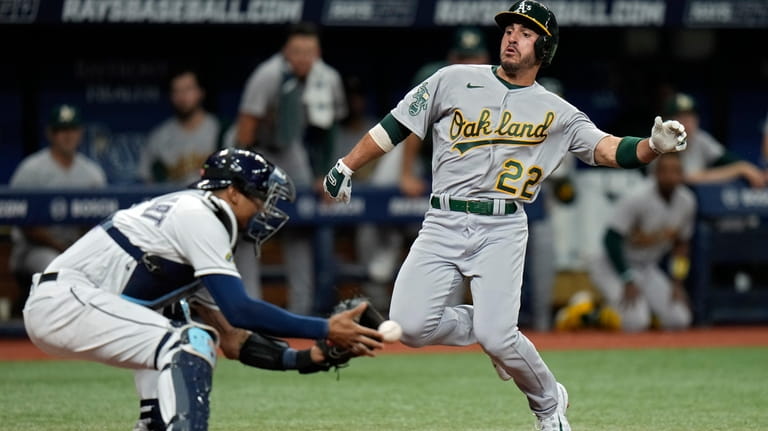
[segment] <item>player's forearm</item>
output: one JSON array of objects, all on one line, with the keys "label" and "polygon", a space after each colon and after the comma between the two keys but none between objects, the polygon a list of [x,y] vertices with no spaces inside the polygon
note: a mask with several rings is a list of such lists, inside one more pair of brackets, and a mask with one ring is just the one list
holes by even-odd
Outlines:
[{"label": "player's forearm", "polygon": [[211,294],[227,320],[233,327],[256,331],[260,331],[271,335],[312,339],[325,338],[328,334],[329,328],[327,319],[296,315],[264,301],[252,299],[245,294],[241,279],[232,276],[216,274],[202,276],[202,282]]},{"label": "player's forearm", "polygon": [[406,139],[412,133],[409,129],[401,123],[390,113],[383,118],[380,122],[364,135],[355,147],[351,150],[349,154],[342,159],[343,163],[353,171],[355,171],[369,162],[379,157],[392,150],[394,146]]},{"label": "player's forearm", "polygon": [[198,304],[193,304],[192,307],[200,318],[207,324],[215,328],[220,335],[220,345],[223,353],[229,359],[238,359],[241,348],[250,335],[249,331],[233,327],[229,323],[221,312]]},{"label": "player's forearm", "polygon": [[198,304],[192,304],[193,309],[203,321],[216,329],[220,335],[220,346],[226,358],[233,360],[238,360],[247,365],[263,369],[278,370],[303,369],[317,363],[321,363],[324,359],[321,351],[315,346],[309,349],[301,350],[293,349],[281,340],[269,338],[257,333],[234,327],[229,323],[221,312]]},{"label": "player's forearm", "polygon": [[686,176],[686,182],[693,184],[699,184],[730,181],[738,179],[745,175],[749,170],[749,165],[745,162],[738,162],[730,164],[702,170]]},{"label": "player's forearm", "polygon": [[648,137],[643,139],[628,137],[620,138],[615,136],[609,135],[600,140],[595,150],[595,161],[598,165],[619,168],[636,168],[649,163],[654,160],[657,156],[655,152],[650,148]]},{"label": "player's forearm", "polygon": [[621,279],[625,282],[632,281],[632,275],[629,267],[626,262],[623,249],[624,237],[613,229],[608,229],[603,239],[603,243],[610,262]]},{"label": "player's forearm", "polygon": [[384,155],[385,153],[373,139],[369,133],[366,133],[357,144],[342,160],[351,170],[355,171],[362,167],[371,161]]}]

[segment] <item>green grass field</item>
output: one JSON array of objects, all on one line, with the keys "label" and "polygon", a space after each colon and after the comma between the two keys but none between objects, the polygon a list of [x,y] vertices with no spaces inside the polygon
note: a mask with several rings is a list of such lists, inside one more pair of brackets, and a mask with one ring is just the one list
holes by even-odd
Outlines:
[{"label": "green grass field", "polygon": [[[334,372],[302,376],[294,372],[271,372],[252,369],[232,361],[222,360],[217,366],[212,397],[211,430],[532,430],[534,422],[522,395],[512,383],[499,381],[483,353],[461,353],[447,354],[391,354],[355,360],[350,368],[342,369],[339,381]],[[571,399],[570,422],[576,431],[623,430],[768,430],[768,348],[710,348],[706,349],[566,351],[543,352],[543,356],[558,377],[568,387]],[[102,365],[76,361],[41,361],[33,362],[0,362],[0,404],[3,408],[0,430],[130,430],[138,412],[131,372]]]}]

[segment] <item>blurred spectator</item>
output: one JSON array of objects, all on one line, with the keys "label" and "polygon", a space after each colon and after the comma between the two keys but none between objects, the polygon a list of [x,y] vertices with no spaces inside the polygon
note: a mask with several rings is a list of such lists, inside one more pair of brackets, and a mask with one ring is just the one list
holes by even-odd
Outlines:
[{"label": "blurred spectator", "polygon": [[[346,154],[357,142],[360,136],[364,134],[378,122],[378,119],[369,112],[368,96],[366,92],[366,87],[360,77],[353,75],[344,78],[345,92],[349,114],[340,122],[334,143],[334,149],[331,160],[335,160]],[[371,168],[358,173],[360,180],[365,181],[369,179],[373,166]]]},{"label": "blurred spectator", "polygon": [[415,86],[421,83],[439,69],[445,66],[453,64],[489,64],[490,58],[486,43],[485,36],[481,28],[472,26],[466,26],[464,27],[458,27],[454,32],[452,45],[447,54],[445,59],[440,61],[430,62],[421,66],[415,74],[411,84]]},{"label": "blurred spectator", "polygon": [[[369,297],[376,308],[381,311],[386,311],[389,306],[391,287],[391,266],[386,266],[382,276],[376,268],[372,268],[371,265],[380,248],[385,244],[386,238],[379,238],[380,226],[374,223],[363,223],[356,226],[354,231],[355,251],[357,261],[368,271],[368,278],[361,287],[362,293]],[[332,160],[336,160],[349,152],[359,140],[359,136],[365,135],[379,120],[368,112],[368,101],[364,84],[358,76],[349,76],[344,78],[345,90],[349,111],[347,117],[341,121],[335,143],[335,148]],[[370,184],[371,176],[377,164],[372,163],[358,172],[359,184]]]},{"label": "blurred spectator", "polygon": [[[83,123],[79,109],[72,105],[62,104],[54,107],[49,115],[45,135],[50,145],[24,158],[12,175],[9,186],[16,189],[89,189],[106,187],[106,174],[97,163],[78,152],[83,136]],[[13,244],[10,259],[10,268],[18,283],[21,296],[14,305],[13,314],[20,316],[31,282],[32,274],[43,271],[53,259],[78,239],[91,226],[61,225],[33,226],[15,227],[10,231]]]},{"label": "blurred spectator", "polygon": [[[589,274],[603,297],[605,305],[612,307],[619,315],[617,326],[626,331],[640,331],[650,328],[654,317],[661,329],[681,329],[690,326],[692,317],[684,285],[689,269],[689,241],[693,235],[696,210],[695,194],[684,185],[683,167],[679,153],[669,153],[659,156],[652,181],[618,202],[603,237],[603,251],[592,263]],[[585,302],[576,301],[559,314],[558,329],[572,329],[590,321],[586,312],[596,312],[592,305],[585,307]],[[668,274],[662,270],[663,264],[669,255]],[[594,316],[590,322],[597,323],[601,316]]]},{"label": "blurred spectator", "polygon": [[169,95],[174,115],[164,121],[151,131],[141,156],[140,173],[143,180],[148,183],[167,183],[185,186],[198,179],[203,162],[219,147],[221,130],[219,120],[205,109],[203,103],[206,95],[198,73],[190,68],[181,68],[172,73],[169,80]]},{"label": "blurred spectator", "polygon": [[[446,59],[427,63],[418,69],[411,81],[411,87],[416,87],[439,69],[452,64],[489,64],[491,59],[483,30],[479,27],[473,26],[460,26],[455,29],[452,38],[452,45],[447,52]],[[424,139],[425,145],[420,145],[420,163],[414,167],[418,173],[422,168],[424,173],[431,174],[432,143],[431,129]],[[407,175],[400,181],[404,193],[411,195],[422,194],[426,192],[426,182],[420,182],[414,177]]]},{"label": "blurred spectator", "polygon": [[724,146],[706,131],[700,128],[699,117],[695,101],[689,94],[677,93],[666,102],[664,113],[665,119],[673,119],[678,121],[684,126],[687,133],[688,148],[681,155],[686,182],[690,184],[725,182],[743,179],[752,187],[764,187],[768,179],[768,173],[751,163],[726,150]]},{"label": "blurred spectator", "polygon": [[[330,162],[334,132],[339,121],[347,115],[347,108],[341,76],[336,70],[321,59],[320,35],[316,26],[310,23],[301,22],[292,25],[281,50],[259,65],[248,78],[240,105],[235,140],[237,147],[253,149],[283,168],[294,181],[297,187],[322,192],[321,181]],[[286,227],[279,234],[289,287],[288,309],[299,314],[310,314],[313,310],[313,270],[312,233],[295,227]],[[260,264],[254,256],[252,265],[255,269]]]}]

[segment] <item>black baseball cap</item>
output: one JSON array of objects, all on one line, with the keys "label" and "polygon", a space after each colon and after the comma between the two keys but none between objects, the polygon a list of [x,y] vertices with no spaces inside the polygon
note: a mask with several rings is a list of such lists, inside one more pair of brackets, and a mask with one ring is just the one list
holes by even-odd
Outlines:
[{"label": "black baseball cap", "polygon": [[78,128],[82,125],[80,112],[78,108],[69,104],[58,104],[51,110],[48,122],[48,126],[53,129],[57,129]]}]

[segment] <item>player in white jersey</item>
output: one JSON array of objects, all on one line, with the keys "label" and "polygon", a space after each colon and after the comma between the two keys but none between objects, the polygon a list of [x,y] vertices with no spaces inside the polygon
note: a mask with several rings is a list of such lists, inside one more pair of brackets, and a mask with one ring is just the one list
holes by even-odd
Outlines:
[{"label": "player in white jersey", "polygon": [[[202,179],[190,190],[164,195],[119,211],[89,232],[49,264],[44,273],[36,273],[24,313],[25,327],[30,338],[39,348],[52,355],[93,361],[136,370],[136,385],[142,399],[156,399],[156,405],[142,406],[159,411],[159,422],[149,429],[206,430],[209,415],[208,402],[220,333],[224,350],[249,349],[258,341],[249,336],[251,331],[279,336],[329,340],[341,347],[367,355],[380,346],[380,333],[355,323],[365,306],[326,319],[296,315],[265,302],[248,297],[233,261],[232,250],[240,229],[253,239],[257,247],[287,222],[287,215],[275,206],[279,200],[294,200],[295,192],[292,182],[283,171],[258,154],[243,150],[223,150],[210,156],[203,168]],[[205,310],[207,327],[190,319],[179,326],[157,311],[180,298],[189,298]],[[283,349],[277,369],[298,368],[300,358],[294,349]]]},{"label": "player in white jersey", "polygon": [[[650,327],[653,314],[657,318],[662,329],[681,329],[689,326],[692,318],[683,284],[689,269],[688,244],[694,230],[696,203],[694,193],[683,185],[683,167],[678,153],[670,153],[658,158],[655,164],[654,181],[618,201],[603,238],[604,252],[597,256],[590,268],[591,278],[604,297],[607,304],[615,308],[620,313],[622,330],[639,331]],[[672,256],[669,276],[661,268],[662,260],[669,252]]]},{"label": "player in white jersey", "polygon": [[[655,119],[650,138],[616,137],[598,129],[584,113],[535,82],[539,68],[550,63],[557,47],[558,29],[555,17],[549,9],[536,1],[520,1],[494,18],[504,32],[500,44],[501,65],[454,65],[442,68],[408,93],[386,117],[361,138],[357,145],[328,172],[324,183],[327,193],[337,200],[350,201],[351,177],[356,169],[387,152],[411,133],[421,139],[431,129],[433,141],[431,209],[427,211],[421,230],[397,276],[390,307],[390,317],[403,325],[402,342],[415,347],[433,344],[464,345],[479,343],[490,357],[501,379],[512,379],[524,394],[541,430],[571,430],[565,415],[569,397],[563,385],[559,384],[530,341],[517,328],[528,226],[523,204],[535,200],[542,181],[548,177],[569,151],[588,164],[637,169],[662,153],[685,149],[685,133],[679,123]],[[473,304],[446,307],[445,300],[461,283],[463,277],[469,277]]]}]

